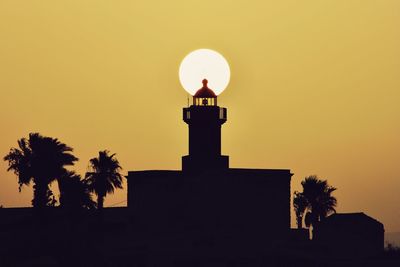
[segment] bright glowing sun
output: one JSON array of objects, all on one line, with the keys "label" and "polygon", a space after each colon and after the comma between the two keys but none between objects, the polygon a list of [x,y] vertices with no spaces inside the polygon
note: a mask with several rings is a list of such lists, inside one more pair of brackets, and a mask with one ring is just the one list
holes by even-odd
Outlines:
[{"label": "bright glowing sun", "polygon": [[199,49],[188,54],[181,62],[179,70],[179,78],[183,87],[189,94],[194,95],[198,89],[202,88],[202,79],[208,79],[208,87],[213,90],[215,94],[219,95],[223,92],[229,83],[230,77],[230,69],[228,63],[224,57],[216,51],[208,49]]}]

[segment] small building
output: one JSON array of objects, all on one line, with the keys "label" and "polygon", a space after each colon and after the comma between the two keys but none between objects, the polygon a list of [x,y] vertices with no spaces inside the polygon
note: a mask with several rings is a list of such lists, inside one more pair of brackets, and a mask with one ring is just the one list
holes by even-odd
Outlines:
[{"label": "small building", "polygon": [[371,217],[361,212],[359,213],[337,213],[330,216],[325,219],[316,226],[313,232],[313,240],[332,254],[333,257],[340,258],[365,258],[377,256],[383,252],[384,248],[384,227],[382,223]]}]

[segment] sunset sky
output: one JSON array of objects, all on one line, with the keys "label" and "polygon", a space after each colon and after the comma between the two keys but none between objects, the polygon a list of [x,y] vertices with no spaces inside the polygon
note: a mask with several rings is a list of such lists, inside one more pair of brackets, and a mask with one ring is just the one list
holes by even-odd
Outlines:
[{"label": "sunset sky", "polygon": [[[234,1],[230,0],[174,1],[119,1],[79,0],[57,1],[50,0],[34,1],[1,0],[0,5],[0,157],[4,157],[19,138],[34,132],[57,138],[74,148],[74,153],[80,160],[73,169],[84,175],[89,159],[96,156],[99,150],[107,149],[117,154],[125,174],[130,170],[159,169],[181,169],[181,156],[188,152],[188,130],[181,113],[188,96],[179,83],[178,74],[179,64],[185,55],[198,48],[209,48],[219,51],[228,60],[231,70],[231,83],[218,99],[220,105],[228,108],[228,121],[222,129],[223,154],[229,155],[231,167],[256,168],[289,168],[294,173],[291,190],[300,190],[300,180],[315,173],[337,188],[338,212],[353,212],[362,211],[384,223],[387,232],[400,231],[400,0],[332,0]],[[15,174],[6,171],[7,163],[0,160],[0,204],[6,207],[29,206],[32,198],[32,187],[24,187],[20,194]],[[106,207],[126,200],[126,190],[120,190],[106,199]]]}]

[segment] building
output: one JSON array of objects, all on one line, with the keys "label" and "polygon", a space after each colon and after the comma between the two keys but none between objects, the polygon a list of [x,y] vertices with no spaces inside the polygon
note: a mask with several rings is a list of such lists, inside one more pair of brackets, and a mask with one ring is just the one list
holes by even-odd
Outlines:
[{"label": "building", "polygon": [[182,157],[182,170],[173,171],[167,170],[131,171],[127,175],[128,187],[128,208],[134,230],[149,250],[155,250],[183,255],[186,250],[189,257],[240,257],[254,257],[254,253],[262,254],[285,243],[290,231],[290,184],[292,173],[287,169],[238,169],[229,167],[229,157],[221,154],[221,127],[227,120],[227,109],[217,105],[217,97],[207,85],[207,80],[203,80],[203,86],[193,97],[193,105],[183,109],[183,119],[189,126],[189,154]]},{"label": "building", "polygon": [[319,223],[314,231],[314,239],[321,247],[325,248],[338,258],[368,258],[381,255],[384,249],[384,227],[382,223],[371,217],[361,212],[357,213],[335,213]]}]

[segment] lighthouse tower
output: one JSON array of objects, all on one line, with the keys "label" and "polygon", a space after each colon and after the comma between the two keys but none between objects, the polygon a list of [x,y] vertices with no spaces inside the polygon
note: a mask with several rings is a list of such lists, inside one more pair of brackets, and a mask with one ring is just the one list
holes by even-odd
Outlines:
[{"label": "lighthouse tower", "polygon": [[205,79],[202,81],[203,85],[193,96],[193,102],[191,106],[183,109],[183,120],[189,125],[189,155],[183,156],[182,159],[182,170],[190,172],[199,172],[213,170],[229,169],[229,157],[227,156],[221,155],[221,126],[227,121],[227,109],[217,105],[217,95],[207,85],[208,81]]}]

